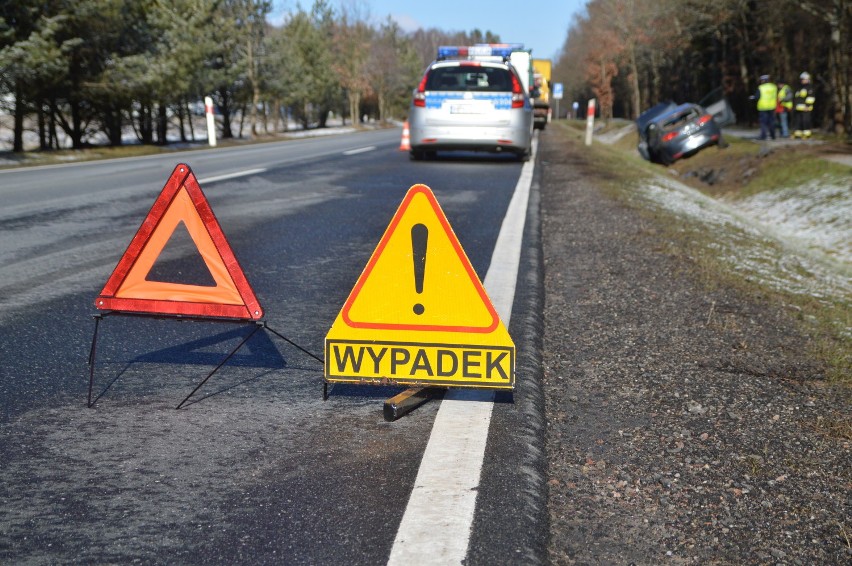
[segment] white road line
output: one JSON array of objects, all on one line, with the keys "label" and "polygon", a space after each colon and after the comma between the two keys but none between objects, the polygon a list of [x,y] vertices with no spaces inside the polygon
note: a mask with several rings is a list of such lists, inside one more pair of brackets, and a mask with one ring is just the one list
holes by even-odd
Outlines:
[{"label": "white road line", "polygon": [[203,184],[208,183],[225,180],[246,176],[262,173],[268,170],[265,168],[257,168],[217,176],[207,177],[203,179],[198,179],[198,183],[203,186]]},{"label": "white road line", "polygon": [[376,150],[376,146],[368,146],[364,147],[345,151],[344,150],[343,155],[349,156],[367,152]]},{"label": "white road line", "polygon": [[[466,557],[474,516],[476,500],[495,394],[491,391],[450,389],[441,403],[418,473],[413,490],[395,539],[388,562],[392,566],[461,564]],[[538,139],[533,141],[533,157],[524,165],[499,234],[489,269],[483,284],[494,306],[505,325],[509,326],[517,279],[523,235]]]}]

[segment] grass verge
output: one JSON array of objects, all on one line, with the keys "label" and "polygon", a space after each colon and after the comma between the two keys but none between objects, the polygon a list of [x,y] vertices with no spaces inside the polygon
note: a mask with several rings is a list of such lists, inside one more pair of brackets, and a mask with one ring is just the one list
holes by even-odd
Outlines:
[{"label": "grass verge", "polygon": [[[661,252],[678,257],[687,263],[692,276],[708,289],[722,285],[735,290],[754,300],[784,309],[809,338],[810,353],[824,369],[828,382],[852,385],[852,287],[849,282],[849,267],[828,266],[817,260],[791,252],[784,244],[751,225],[730,206],[713,198],[721,192],[728,194],[735,190],[739,196],[790,185],[818,170],[822,175],[848,176],[848,167],[826,162],[813,153],[800,152],[795,159],[785,158],[768,167],[760,167],[750,175],[747,189],[732,183],[723,190],[713,189],[699,191],[672,179],[667,170],[643,161],[635,151],[635,135],[609,146],[596,143],[589,152],[584,146],[582,130],[575,125],[556,123],[572,145],[571,151],[583,152],[585,165],[600,180],[609,194],[641,212],[653,224]],[[754,152],[759,145],[744,141],[731,144],[724,160],[759,159]],[[708,154],[703,161],[680,162],[681,167],[701,167],[714,161],[716,149],[709,149],[692,159]]]}]

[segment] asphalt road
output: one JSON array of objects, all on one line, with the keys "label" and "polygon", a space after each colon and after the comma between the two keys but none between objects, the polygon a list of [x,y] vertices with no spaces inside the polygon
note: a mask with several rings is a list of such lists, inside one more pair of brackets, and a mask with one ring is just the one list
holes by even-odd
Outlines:
[{"label": "asphalt road", "polygon": [[[117,317],[101,322],[94,409],[86,408],[87,360],[93,329],[94,300],[177,162],[190,164],[266,313],[267,324],[311,352],[322,353],[323,339],[409,186],[421,182],[432,188],[480,279],[486,275],[501,225],[521,171],[521,164],[507,156],[455,155],[428,162],[412,162],[398,149],[399,130],[393,130],[137,159],[0,172],[0,409],[0,561],[10,563],[199,563],[382,564],[388,560],[441,401],[434,401],[392,424],[382,420],[382,402],[402,388],[337,385],[323,402],[321,365],[268,332],[259,334],[179,412],[173,408],[251,329],[244,325]],[[520,273],[509,330],[518,350],[518,390],[496,396],[466,560],[467,565],[543,560],[546,540],[539,375],[541,278],[537,188],[534,181],[522,250]],[[200,277],[190,241],[172,241],[157,268],[167,277]]]}]

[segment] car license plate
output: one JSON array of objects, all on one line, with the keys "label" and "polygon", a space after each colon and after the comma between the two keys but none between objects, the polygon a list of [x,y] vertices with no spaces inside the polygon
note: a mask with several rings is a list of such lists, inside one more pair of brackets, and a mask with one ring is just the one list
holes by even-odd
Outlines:
[{"label": "car license plate", "polygon": [[478,114],[486,112],[486,105],[482,104],[459,104],[450,106],[450,112],[453,114]]}]

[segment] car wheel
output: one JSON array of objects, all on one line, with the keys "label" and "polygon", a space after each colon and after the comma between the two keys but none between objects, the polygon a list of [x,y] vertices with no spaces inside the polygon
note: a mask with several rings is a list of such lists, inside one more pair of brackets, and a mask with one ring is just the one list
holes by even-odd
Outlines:
[{"label": "car wheel", "polygon": [[420,150],[411,150],[409,153],[410,159],[416,161],[420,161],[424,159],[424,152]]}]

